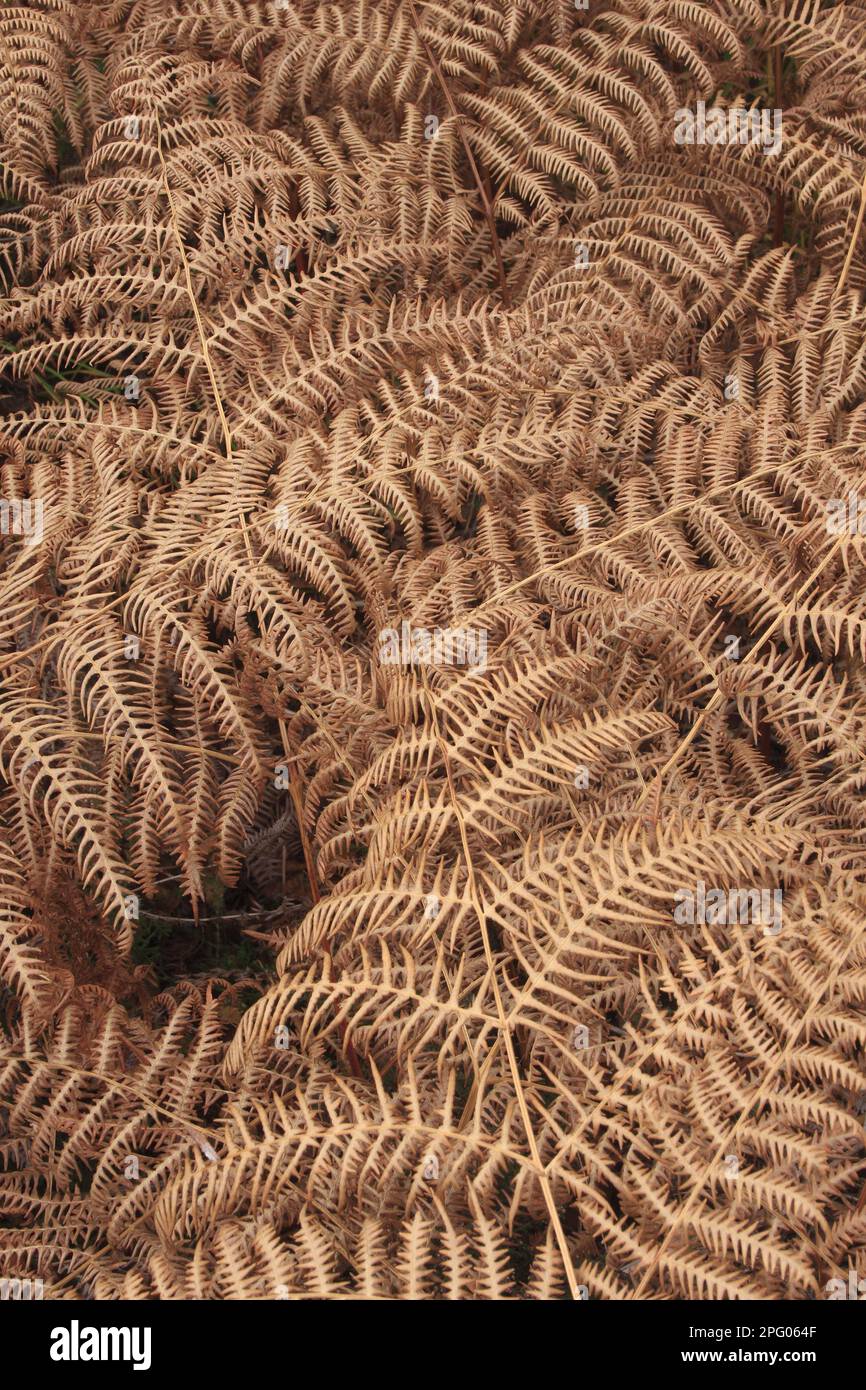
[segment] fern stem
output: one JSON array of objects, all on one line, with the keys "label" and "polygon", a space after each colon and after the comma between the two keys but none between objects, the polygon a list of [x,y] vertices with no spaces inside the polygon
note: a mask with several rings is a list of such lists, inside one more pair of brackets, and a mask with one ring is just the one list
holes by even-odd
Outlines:
[{"label": "fern stem", "polygon": [[836,288],[836,293],[839,294],[844,289],[851,267],[860,235],[866,210],[866,173],[864,173],[861,189],[859,206],[855,226],[847,251],[845,261]]},{"label": "fern stem", "polygon": [[[819,566],[810,572],[803,583],[754,645],[746,654],[740,665],[741,670],[746,668],[769,641],[781,622],[795,611],[801,599],[833,558],[847,538],[841,534],[828,551]],[[636,810],[641,807],[654,785],[658,799],[665,776],[676,764],[686,750],[694,741],[710,714],[721,704],[725,697],[722,688],[718,687],[708,703],[697,717],[689,731],[659,771],[650,786],[646,788],[636,802]]]},{"label": "fern stem", "polygon": [[[233,453],[232,437],[210,353],[203,318],[194,291],[189,263],[182,237],[173,194],[170,184],[163,148],[163,134],[158,109],[154,108],[154,116],[157,132],[157,152],[161,168],[163,183],[168,203],[170,218],[180,254],[187,291],[195,320],[203,358],[210,381],[213,396],[223,433],[227,459],[231,461]],[[244,511],[240,508],[238,513],[244,542],[249,561],[254,562]]]},{"label": "fern stem", "polygon": [[[278,723],[289,776],[289,787],[297,824],[312,902],[316,904],[322,899],[313,851],[305,823],[302,797],[296,762],[292,754],[284,719],[280,716]],[[353,1075],[359,1078],[362,1074],[360,1062],[353,1044],[347,1037],[347,1025],[344,1020],[339,1027],[340,1038]],[[330,937],[323,942],[326,955],[332,960]]]},{"label": "fern stem", "polygon": [[414,0],[409,0],[409,7],[418,38],[424,49],[451,112],[455,119],[458,134],[466,154],[475,183],[481,198],[485,217],[489,228],[502,301],[505,308],[511,307],[499,236],[497,230],[494,210],[483,181],[471,147],[463,129],[462,118],[437,58],[422,32]]},{"label": "fern stem", "polygon": [[479,926],[487,968],[499,1023],[500,1036],[504,1044],[516,1098],[534,1169],[537,1175],[562,1260],[572,1298],[580,1300],[580,1290],[561,1220],[553,1195],[548,1174],[541,1160],[517,1062],[513,1040],[503,1002],[484,908],[481,897],[468,840],[465,818],[457,796],[447,746],[440,730],[434,697],[422,666],[421,671],[433,732],[441,753],[450,798],[457,822],[467,873],[467,882],[474,910]]},{"label": "fern stem", "polygon": [[[783,110],[783,57],[781,45],[777,45],[773,48],[772,57],[773,85],[773,98],[777,109]],[[774,208],[773,243],[776,248],[784,244],[785,212],[785,194],[783,190],[778,190],[775,195]]]}]

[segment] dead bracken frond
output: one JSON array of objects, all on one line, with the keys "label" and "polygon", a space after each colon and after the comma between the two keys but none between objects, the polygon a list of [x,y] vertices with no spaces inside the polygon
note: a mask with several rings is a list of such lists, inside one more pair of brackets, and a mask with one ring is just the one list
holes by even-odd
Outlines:
[{"label": "dead bracken frond", "polygon": [[75,1299],[810,1299],[866,1261],[866,810],[866,116],[866,1],[637,0],[424,4],[419,0],[80,4],[45,0],[0,11],[0,677],[0,1273]]}]

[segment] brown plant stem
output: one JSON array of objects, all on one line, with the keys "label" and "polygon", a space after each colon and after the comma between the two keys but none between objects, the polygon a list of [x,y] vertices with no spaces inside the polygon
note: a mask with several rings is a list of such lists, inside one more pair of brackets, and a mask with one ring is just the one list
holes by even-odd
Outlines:
[{"label": "brown plant stem", "polygon": [[485,217],[489,228],[496,265],[501,297],[504,307],[511,307],[494,210],[471,147],[463,129],[461,116],[436,56],[422,34],[418,14],[413,0],[409,0],[409,5],[418,38],[424,48],[433,71],[444,95],[450,111],[456,120],[458,134],[467,157],[474,180],[482,201]]},{"label": "brown plant stem", "polygon": [[[294,759],[292,755],[284,718],[280,717],[278,721],[283,748],[286,758],[289,780],[289,789],[295,813],[312,903],[317,904],[321,899],[321,894],[312,846],[305,826],[300,781]],[[360,1063],[355,1049],[351,1041],[347,1041],[347,1025],[342,1021],[339,1026],[339,1032],[342,1044],[353,1075],[359,1078],[362,1074]],[[333,960],[330,937],[324,939],[324,948],[329,959]]]},{"label": "brown plant stem", "polygon": [[[780,111],[783,107],[783,56],[781,46],[776,45],[772,53],[773,89],[773,98],[776,106]],[[773,234],[773,247],[780,247],[784,244],[785,214],[785,192],[779,191],[775,194],[774,207]]]}]

